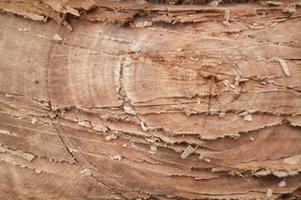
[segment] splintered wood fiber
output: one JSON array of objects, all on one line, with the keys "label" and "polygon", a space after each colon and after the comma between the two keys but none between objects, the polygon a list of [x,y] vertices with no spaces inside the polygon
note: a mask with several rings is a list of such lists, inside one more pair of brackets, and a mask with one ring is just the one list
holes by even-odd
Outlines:
[{"label": "splintered wood fiber", "polygon": [[0,198],[4,200],[81,200],[104,199],[154,200],[233,199],[275,199],[296,200],[301,199],[301,12],[301,0],[242,1],[238,0],[51,0],[1,0],[0,5]]}]

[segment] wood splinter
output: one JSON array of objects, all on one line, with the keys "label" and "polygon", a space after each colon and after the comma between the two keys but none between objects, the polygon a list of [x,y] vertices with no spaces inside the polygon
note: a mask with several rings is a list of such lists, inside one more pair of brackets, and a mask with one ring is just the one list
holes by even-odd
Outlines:
[{"label": "wood splinter", "polygon": [[277,57],[276,58],[275,56],[274,61],[278,62],[281,66],[284,74],[286,75],[284,76],[290,76],[290,72],[287,64],[285,60],[281,58]]}]

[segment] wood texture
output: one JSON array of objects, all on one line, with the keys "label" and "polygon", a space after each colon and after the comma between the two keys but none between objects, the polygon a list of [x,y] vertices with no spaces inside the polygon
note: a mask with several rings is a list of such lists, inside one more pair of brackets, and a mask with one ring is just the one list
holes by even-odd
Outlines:
[{"label": "wood texture", "polygon": [[152,4],[142,1],[77,1],[22,0],[18,1],[0,1],[0,8],[3,12],[0,16],[0,194],[2,199],[294,199],[301,198],[301,40],[300,2],[283,0],[281,5],[253,3],[240,4],[227,2],[217,7],[195,4],[184,5]]}]

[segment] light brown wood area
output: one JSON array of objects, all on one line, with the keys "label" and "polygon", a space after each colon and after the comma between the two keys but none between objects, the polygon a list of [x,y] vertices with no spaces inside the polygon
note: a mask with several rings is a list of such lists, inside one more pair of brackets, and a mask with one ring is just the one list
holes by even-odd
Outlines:
[{"label": "light brown wood area", "polygon": [[301,191],[301,2],[289,0],[279,1],[192,1],[78,0],[1,0],[0,5],[0,194],[2,200],[19,200],[54,199],[71,200],[118,199],[301,199]]}]

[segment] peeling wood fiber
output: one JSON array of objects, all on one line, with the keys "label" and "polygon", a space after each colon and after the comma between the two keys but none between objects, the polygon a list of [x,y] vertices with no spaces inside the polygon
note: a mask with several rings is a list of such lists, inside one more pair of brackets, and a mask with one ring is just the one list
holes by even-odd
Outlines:
[{"label": "peeling wood fiber", "polygon": [[279,1],[221,1],[217,2],[202,1],[84,0],[6,0],[0,2],[0,193],[1,199],[197,199],[301,199],[301,38],[300,1],[289,0]]}]

